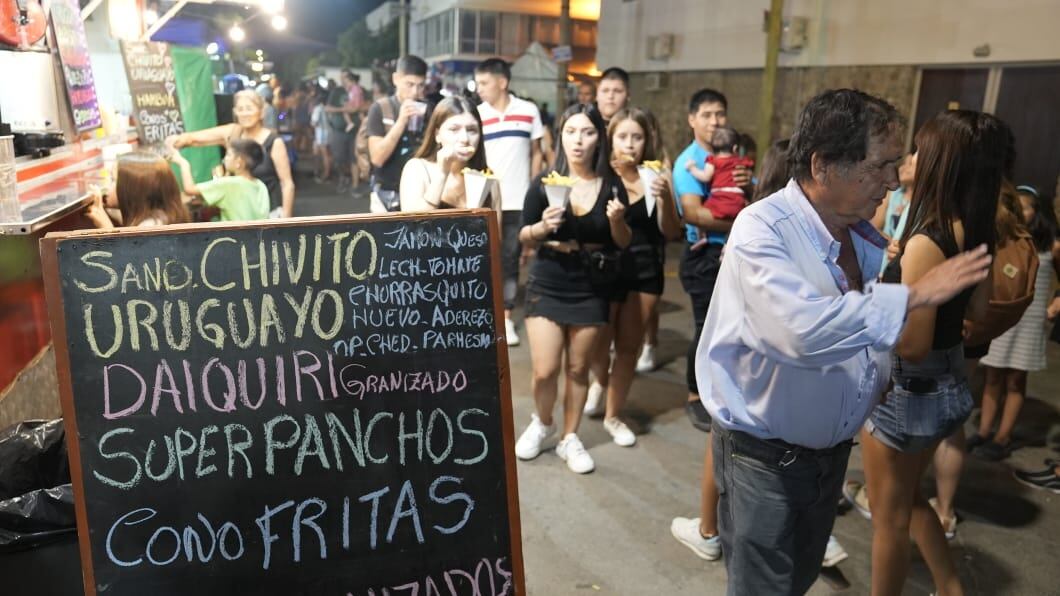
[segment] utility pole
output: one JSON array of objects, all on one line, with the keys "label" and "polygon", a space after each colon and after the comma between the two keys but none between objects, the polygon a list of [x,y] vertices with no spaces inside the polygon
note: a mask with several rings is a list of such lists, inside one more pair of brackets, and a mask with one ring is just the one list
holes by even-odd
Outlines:
[{"label": "utility pole", "polygon": [[[564,61],[558,63],[557,73],[557,91],[556,112],[557,116],[563,113],[567,107],[568,62]],[[570,15],[570,0],[561,0],[561,11],[559,23],[560,31],[560,46],[571,47],[572,36],[571,29],[572,27]]]},{"label": "utility pole", "polygon": [[757,143],[760,154],[764,155],[772,140],[772,123],[778,63],[778,57],[782,32],[783,10],[784,0],[771,0],[768,22],[768,28],[765,66],[762,79],[762,87],[760,101]]},{"label": "utility pole", "polygon": [[399,57],[403,57],[407,55],[408,51],[408,35],[410,7],[407,0],[399,0]]}]

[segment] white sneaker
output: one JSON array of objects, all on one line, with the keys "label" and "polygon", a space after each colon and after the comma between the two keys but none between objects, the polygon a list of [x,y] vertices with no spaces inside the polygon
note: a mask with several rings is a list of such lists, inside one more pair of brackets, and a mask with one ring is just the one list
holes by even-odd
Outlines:
[{"label": "white sneaker", "polygon": [[604,414],[606,406],[605,394],[606,394],[605,388],[597,382],[593,381],[588,390],[587,399],[583,411],[586,416],[599,416]]},{"label": "white sneaker", "polygon": [[639,373],[644,373],[653,371],[656,367],[655,354],[655,346],[646,343],[643,347],[636,364],[635,371]]},{"label": "white sneaker", "polygon": [[516,455],[519,459],[528,460],[536,458],[541,453],[541,446],[544,441],[552,437],[556,431],[555,424],[546,427],[540,420],[537,414],[532,414],[530,423],[517,441],[515,447],[515,451]]},{"label": "white sneaker", "polygon": [[823,567],[833,567],[844,560],[848,558],[848,554],[842,546],[834,536],[830,535],[827,545],[826,550],[822,564]]},{"label": "white sneaker", "polygon": [[627,447],[633,446],[636,442],[636,436],[632,431],[623,421],[617,418],[604,418],[603,425],[606,431],[612,436],[614,443],[620,446]]},{"label": "white sneaker", "polygon": [[574,433],[570,433],[557,445],[556,450],[557,455],[566,462],[569,469],[576,473],[581,474],[592,472],[595,466],[594,462],[592,458],[585,449],[579,438]]},{"label": "white sneaker", "polygon": [[520,345],[520,339],[516,331],[515,323],[510,319],[505,319],[505,332],[507,345],[513,347]]},{"label": "white sneaker", "polygon": [[690,518],[676,517],[671,524],[671,532],[674,538],[694,552],[698,557],[710,561],[718,560],[722,555],[720,536],[705,538],[700,534],[700,518]]}]

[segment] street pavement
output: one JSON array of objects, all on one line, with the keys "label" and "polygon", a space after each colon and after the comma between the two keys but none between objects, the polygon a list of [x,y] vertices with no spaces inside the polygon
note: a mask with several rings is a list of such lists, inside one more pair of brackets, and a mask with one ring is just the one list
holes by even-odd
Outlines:
[{"label": "street pavement", "polygon": [[[596,462],[596,471],[583,477],[570,472],[551,449],[532,462],[518,462],[523,551],[528,593],[535,596],[609,594],[628,595],[721,595],[726,591],[725,563],[703,561],[670,536],[669,525],[674,516],[697,517],[703,451],[708,435],[693,428],[684,415],[686,347],[693,329],[690,307],[676,276],[680,247],[672,244],[668,252],[666,288],[661,307],[659,370],[635,377],[625,417],[639,437],[636,447],[625,448],[614,445],[598,420],[585,419],[578,434]],[[969,457],[956,502],[960,523],[951,547],[967,595],[1060,595],[1060,572],[1056,571],[1060,547],[1060,496],[1019,485],[1010,474],[1013,467],[1041,469],[1044,457],[1057,457],[1060,447],[1060,346],[1049,344],[1050,371],[1031,374],[1027,401],[1014,437],[1021,448],[1001,465]],[[824,572],[809,594],[869,594],[870,588],[871,523],[852,510],[838,516],[833,532],[851,556],[835,568]],[[295,215],[320,215],[367,212],[367,192],[341,195],[303,175],[299,178]],[[516,436],[525,428],[533,408],[530,387],[530,358],[520,312],[516,315],[523,344],[509,349]],[[935,591],[928,570],[915,551],[904,595],[926,595]],[[860,448],[854,447],[847,477],[864,479]],[[934,495],[933,478],[924,479],[925,494]]]}]

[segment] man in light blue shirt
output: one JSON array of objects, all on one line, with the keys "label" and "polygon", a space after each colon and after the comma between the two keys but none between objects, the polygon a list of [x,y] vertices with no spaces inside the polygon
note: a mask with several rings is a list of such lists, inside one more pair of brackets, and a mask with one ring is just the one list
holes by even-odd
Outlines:
[{"label": "man in light blue shirt", "polygon": [[728,594],[804,594],[816,579],[834,519],[851,443],[890,379],[890,351],[898,340],[908,311],[938,305],[986,277],[990,259],[983,248],[960,255],[935,268],[913,286],[875,283],[886,242],[867,221],[890,191],[898,187],[897,166],[902,158],[901,119],[893,105],[855,90],[826,91],[809,101],[798,119],[788,154],[794,177],[784,189],[746,208],[733,225],[698,347],[695,369],[705,406],[713,418],[714,471],[720,494],[719,528],[729,576]]}]

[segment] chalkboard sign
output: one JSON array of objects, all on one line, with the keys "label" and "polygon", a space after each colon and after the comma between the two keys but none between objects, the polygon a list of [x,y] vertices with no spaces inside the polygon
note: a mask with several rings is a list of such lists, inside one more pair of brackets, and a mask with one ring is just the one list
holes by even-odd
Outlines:
[{"label": "chalkboard sign", "polygon": [[76,129],[79,132],[95,129],[101,126],[102,120],[98,105],[93,72],[83,22],[80,15],[80,3],[76,0],[53,0],[50,5],[50,15],[64,75],[64,79]]},{"label": "chalkboard sign", "polygon": [[160,42],[136,42],[122,41],[121,47],[125,68],[132,97],[135,119],[141,143],[148,145],[160,143],[169,136],[183,133],[185,129],[177,91],[176,80],[168,44]]},{"label": "chalkboard sign", "polygon": [[86,592],[92,594],[330,594],[360,596],[392,594],[485,595],[524,594],[507,354],[497,322],[502,320],[497,223],[494,212],[475,210],[441,214],[324,218],[248,224],[199,224],[113,231],[50,234],[41,242],[63,408],[69,444]]}]

